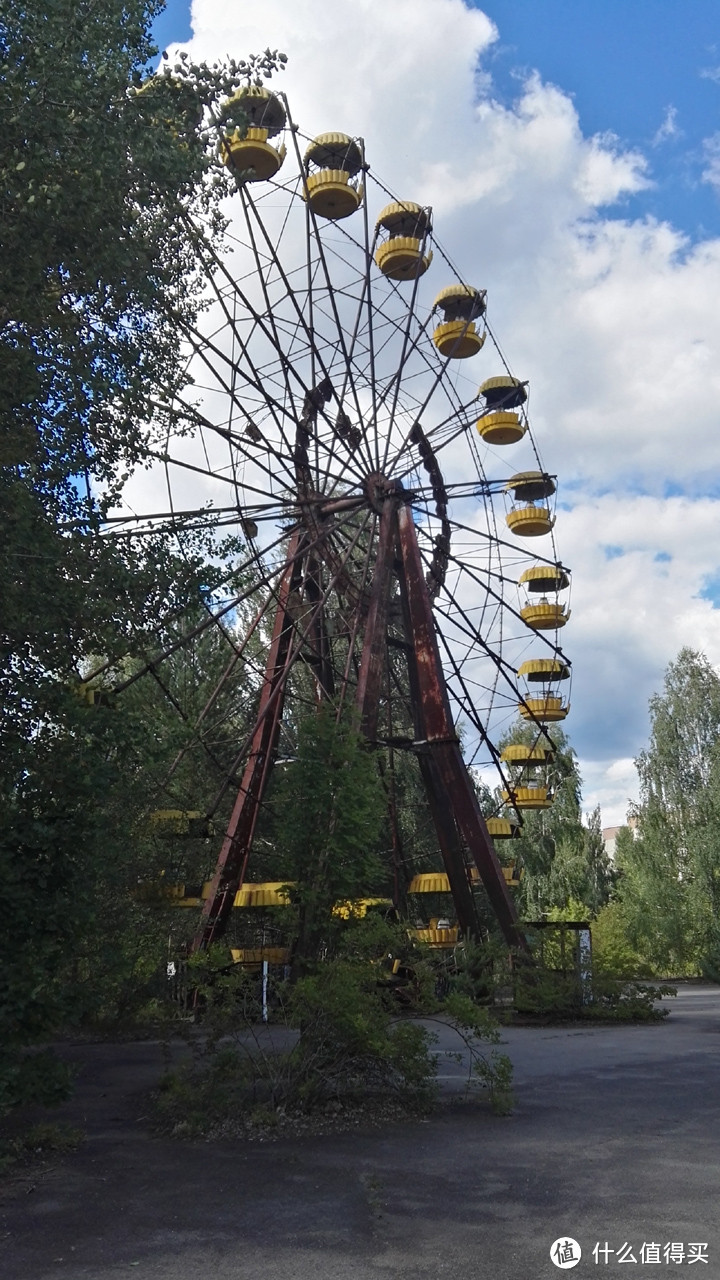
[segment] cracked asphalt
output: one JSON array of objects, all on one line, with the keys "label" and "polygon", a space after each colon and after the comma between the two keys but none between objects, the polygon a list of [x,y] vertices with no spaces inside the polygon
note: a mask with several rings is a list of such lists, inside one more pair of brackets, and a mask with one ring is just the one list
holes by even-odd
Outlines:
[{"label": "cracked asphalt", "polygon": [[[66,1051],[79,1067],[77,1094],[55,1117],[84,1128],[87,1137],[77,1151],[47,1166],[14,1175],[0,1190],[0,1280],[113,1280],[134,1275],[150,1280],[421,1280],[452,1276],[499,1280],[538,1280],[559,1274],[548,1254],[553,1240],[570,1236],[583,1248],[574,1276],[605,1275],[677,1272],[720,1280],[720,1079],[720,987],[683,985],[664,1024],[647,1026],[512,1028],[502,1034],[515,1067],[516,1110],[507,1118],[458,1100],[460,1067],[441,1056],[439,1069],[448,1104],[436,1118],[373,1130],[264,1142],[180,1142],[151,1135],[145,1096],[165,1067],[158,1042],[69,1046]],[[642,1244],[683,1244],[686,1256],[678,1262],[642,1263]],[[688,1262],[688,1244],[704,1244],[708,1262]],[[617,1261],[622,1245],[632,1245],[637,1263]],[[453,1049],[451,1033],[446,1030],[440,1049]],[[595,1261],[594,1245],[608,1247]]]}]

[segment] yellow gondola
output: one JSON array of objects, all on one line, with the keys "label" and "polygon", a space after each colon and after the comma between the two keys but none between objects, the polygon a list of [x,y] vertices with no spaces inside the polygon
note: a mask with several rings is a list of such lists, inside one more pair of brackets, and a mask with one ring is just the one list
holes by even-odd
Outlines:
[{"label": "yellow gondola", "polygon": [[313,212],[318,216],[332,221],[344,219],[354,213],[361,205],[364,193],[363,184],[355,179],[363,168],[363,154],[357,141],[342,133],[326,133],[316,137],[307,147],[304,158],[306,174],[303,193]]},{"label": "yellow gondola", "polygon": [[548,695],[544,697],[529,697],[522,702],[517,703],[520,716],[527,721],[536,721],[540,723],[554,723],[565,719],[569,712],[570,708],[569,704],[564,704],[561,697],[553,695]]},{"label": "yellow gondola", "polygon": [[433,340],[441,355],[449,358],[462,359],[475,355],[483,346],[486,334],[478,334],[474,321],[485,313],[486,305],[486,292],[465,284],[458,283],[446,287],[436,297],[433,306],[443,312],[445,320],[433,331]]},{"label": "yellow gondola", "polygon": [[571,611],[566,611],[563,605],[558,602],[551,602],[544,599],[539,602],[526,604],[520,611],[522,619],[531,628],[536,631],[557,629],[563,627],[569,619]]},{"label": "yellow gondola", "polygon": [[366,917],[368,910],[374,907],[392,908],[393,904],[391,898],[374,897],[340,901],[334,904],[331,915],[345,920],[354,919],[362,919]]},{"label": "yellow gondola", "polygon": [[409,931],[411,936],[418,941],[426,944],[435,949],[452,949],[458,944],[460,934],[458,926],[450,926],[441,928],[437,927],[415,928]]},{"label": "yellow gondola", "polygon": [[518,838],[521,833],[521,829],[518,823],[508,818],[502,817],[490,817],[485,820],[488,832],[493,840]]},{"label": "yellow gondola", "polygon": [[531,767],[542,765],[553,759],[555,752],[551,746],[543,744],[536,744],[532,746],[521,743],[507,745],[502,751],[500,757],[502,762],[518,766]]},{"label": "yellow gondola", "polygon": [[525,570],[519,579],[519,585],[524,585],[529,592],[535,592],[545,594],[550,591],[558,592],[565,589],[569,586],[569,572],[561,565],[538,565]]},{"label": "yellow gondola", "polygon": [[549,601],[545,595],[552,590],[556,593],[569,587],[569,575],[562,565],[543,565],[532,567],[524,571],[519,580],[519,585],[525,586],[529,593],[543,593],[543,598],[539,601],[530,601],[521,607],[521,616],[528,626],[536,631],[557,629],[563,627],[571,617],[570,612],[559,600]]},{"label": "yellow gondola", "polygon": [[552,796],[547,786],[542,785],[536,786],[519,786],[512,789],[502,791],[502,798],[505,803],[509,803],[520,809],[536,810],[549,808],[552,804]]},{"label": "yellow gondola", "polygon": [[553,495],[556,490],[554,478],[546,473],[538,471],[519,472],[512,476],[505,486],[506,492],[512,492],[516,503],[535,503],[539,500],[545,499]]},{"label": "yellow gondola", "polygon": [[230,952],[233,962],[245,966],[258,967],[264,962],[273,965],[285,965],[289,963],[290,957],[290,951],[288,947],[274,946],[263,946],[252,948],[230,948]]},{"label": "yellow gondola", "polygon": [[520,536],[539,536],[551,532],[555,520],[548,507],[537,504],[554,494],[556,486],[553,478],[545,473],[537,471],[516,473],[507,483],[504,488],[513,494],[515,505],[506,516],[506,522],[511,531]]},{"label": "yellow gondola", "polygon": [[482,439],[488,444],[495,446],[506,445],[516,443],[522,439],[527,429],[527,424],[515,413],[503,410],[491,412],[480,417],[476,423],[476,428]]},{"label": "yellow gondola", "polygon": [[512,509],[506,516],[506,523],[509,529],[518,536],[531,537],[541,536],[550,533],[556,521],[548,508],[533,505]]},{"label": "yellow gondola", "polygon": [[570,675],[570,666],[559,658],[542,658],[540,659],[530,659],[521,664],[517,671],[518,676],[526,678],[529,682],[546,683],[568,679]]},{"label": "yellow gondola", "polygon": [[483,395],[488,409],[496,409],[511,410],[519,407],[526,402],[527,396],[524,383],[509,375],[503,375],[490,378],[484,381],[479,388],[479,395]]},{"label": "yellow gondola", "polygon": [[214,834],[214,824],[211,819],[197,811],[187,811],[175,809],[157,810],[150,813],[149,818],[150,827],[153,833],[163,838],[183,837],[204,839],[210,837]]},{"label": "yellow gondola", "polygon": [[287,882],[273,882],[246,883],[237,891],[233,904],[235,908],[249,908],[282,907],[289,905],[290,900],[287,890],[293,886]]},{"label": "yellow gondola", "polygon": [[222,119],[231,125],[234,114],[243,115],[249,122],[248,126],[232,129],[223,136],[220,149],[223,161],[230,167],[246,182],[265,181],[275,176],[285,159],[286,151],[284,144],[276,148],[267,140],[280,134],[286,123],[285,109],[280,99],[266,88],[251,85],[243,87],[223,104]]},{"label": "yellow gondola", "polygon": [[423,275],[430,265],[433,256],[431,251],[423,254],[423,247],[431,228],[430,211],[413,202],[403,201],[390,203],[382,209],[376,221],[376,234],[380,234],[381,230],[387,232],[387,238],[378,245],[375,254],[376,265],[387,278],[398,281],[415,279]]},{"label": "yellow gondola", "polygon": [[408,887],[408,893],[451,893],[448,875],[443,872],[419,873],[413,877]]}]

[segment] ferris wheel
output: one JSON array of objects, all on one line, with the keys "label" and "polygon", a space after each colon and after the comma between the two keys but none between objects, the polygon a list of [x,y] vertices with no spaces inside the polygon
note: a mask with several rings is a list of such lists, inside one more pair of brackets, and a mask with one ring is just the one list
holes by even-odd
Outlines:
[{"label": "ferris wheel", "polygon": [[[221,935],[251,863],[259,813],[298,700],[331,699],[356,706],[367,742],[392,758],[401,751],[417,761],[461,932],[477,934],[476,886],[482,884],[509,944],[525,945],[494,840],[515,835],[524,809],[546,807],[552,800],[545,772],[553,750],[546,726],[566,717],[570,665],[559,646],[570,576],[554,550],[554,478],[542,469],[529,425],[527,384],[509,371],[489,324],[483,282],[461,279],[435,238],[432,210],[385,187],[369,169],[362,139],[335,132],[306,138],[292,119],[287,99],[266,89],[247,85],[224,106],[221,155],[236,182],[233,217],[221,249],[197,229],[195,245],[208,285],[206,306],[187,338],[188,378],[184,392],[158,401],[156,426],[163,432],[154,481],[162,474],[168,497],[162,517],[138,517],[137,497],[126,524],[140,530],[165,523],[179,534],[207,513],[243,541],[236,577],[244,586],[228,600],[214,599],[197,629],[214,628],[227,644],[228,665],[195,722],[199,743],[212,705],[244,662],[254,712],[219,794],[235,796],[194,944],[201,949]],[[497,811],[482,816],[473,776],[498,769]],[[529,745],[493,746],[519,713],[530,727]],[[233,127],[238,107],[250,126]]]}]

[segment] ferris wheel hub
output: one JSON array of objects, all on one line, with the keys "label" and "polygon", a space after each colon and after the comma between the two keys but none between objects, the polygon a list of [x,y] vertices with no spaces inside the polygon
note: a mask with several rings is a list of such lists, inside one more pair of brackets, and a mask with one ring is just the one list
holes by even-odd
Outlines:
[{"label": "ferris wheel hub", "polygon": [[410,497],[409,492],[401,482],[387,477],[381,472],[377,471],[368,474],[364,480],[364,489],[367,498],[374,510],[381,514],[386,500],[390,497]]}]

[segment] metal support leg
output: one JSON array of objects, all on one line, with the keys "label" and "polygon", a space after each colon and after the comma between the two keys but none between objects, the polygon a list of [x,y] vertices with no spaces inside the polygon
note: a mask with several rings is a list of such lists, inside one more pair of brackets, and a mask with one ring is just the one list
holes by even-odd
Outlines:
[{"label": "metal support leg", "polygon": [[[402,567],[400,578],[408,639],[412,641],[417,690],[412,700],[417,702],[431,769],[420,763],[461,927],[477,934],[475,911],[460,848],[461,840],[471,853],[507,942],[514,947],[528,949],[490,837],[479,807],[474,787],[461,753],[455,730],[442,668],[432,612],[410,506],[405,504],[398,509],[398,542]],[[452,842],[448,838],[453,827],[456,833]]]},{"label": "metal support leg", "polygon": [[374,570],[370,602],[366,624],[357,687],[356,702],[360,713],[362,731],[369,742],[374,742],[377,736],[379,705],[383,674],[386,662],[386,645],[387,617],[397,526],[396,514],[397,500],[388,497],[384,503],[380,520],[377,557]]},{"label": "metal support leg", "polygon": [[301,557],[297,557],[299,536],[296,532],[288,549],[287,563],[279,588],[272,639],[266,665],[255,731],[241,783],[224,838],[208,898],[204,906],[199,928],[192,945],[192,952],[206,949],[222,931],[233,906],[235,895],[243,880],[261,803],[271,768],[273,755],[277,744],[284,701],[286,670],[293,630],[293,624],[287,609],[290,592],[296,590],[301,577]]}]

